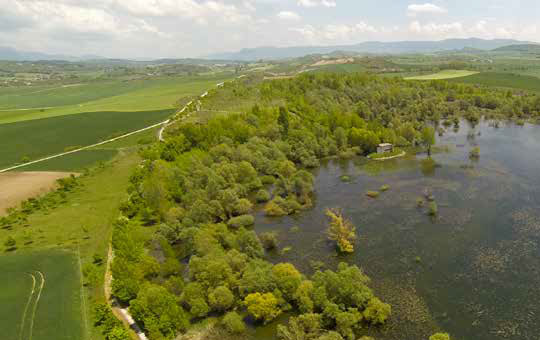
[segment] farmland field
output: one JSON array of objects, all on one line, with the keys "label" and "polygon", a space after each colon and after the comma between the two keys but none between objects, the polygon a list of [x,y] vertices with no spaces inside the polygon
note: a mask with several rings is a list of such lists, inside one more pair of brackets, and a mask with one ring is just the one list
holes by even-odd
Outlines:
[{"label": "farmland field", "polygon": [[508,73],[485,72],[487,73],[481,73],[453,80],[453,81],[474,84],[478,84],[493,87],[497,87],[521,89],[540,92],[540,79],[533,76],[521,75]]},{"label": "farmland field", "polygon": [[21,162],[23,157],[27,157],[31,160],[58,153],[64,152],[68,148],[90,145],[97,142],[151,125],[164,120],[175,111],[171,109],[155,111],[120,112],[91,112],[82,114],[61,116],[43,119],[24,121],[0,125],[0,145],[6,146],[0,150],[0,167],[6,167]]},{"label": "farmland field", "polygon": [[101,162],[105,162],[110,160],[117,154],[117,150],[111,149],[92,149],[90,150],[84,150],[48,160],[41,162],[28,165],[17,169],[17,171],[79,171],[92,166]]},{"label": "farmland field", "polygon": [[464,70],[446,70],[433,74],[418,76],[414,76],[405,78],[405,79],[410,80],[439,80],[457,78],[469,76],[473,75],[478,73],[479,72]]},{"label": "farmland field", "polygon": [[13,173],[0,173],[0,215],[4,213],[7,208],[13,207],[19,202],[28,198],[43,194],[54,188],[57,180],[70,175],[69,173],[61,172],[17,172]]},{"label": "farmland field", "polygon": [[76,84],[68,86],[54,86],[46,87],[42,86],[26,88],[14,88],[0,89],[0,124],[13,122],[89,112],[102,111],[145,111],[175,108],[178,100],[183,97],[197,95],[214,86],[218,83],[231,77],[227,75],[221,76],[187,77],[172,77],[156,79],[145,79],[126,81],[120,81],[98,82],[86,84]]},{"label": "farmland field", "polygon": [[0,268],[7,279],[0,281],[0,325],[3,339],[63,340],[80,339],[86,339],[84,327],[85,323],[81,307],[80,277],[77,259],[75,255],[61,251],[49,250],[29,253],[13,254],[5,255],[0,257]]}]

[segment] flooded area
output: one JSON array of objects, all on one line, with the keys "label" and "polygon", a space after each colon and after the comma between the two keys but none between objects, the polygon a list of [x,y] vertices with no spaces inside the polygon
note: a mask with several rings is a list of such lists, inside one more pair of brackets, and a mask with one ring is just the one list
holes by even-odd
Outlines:
[{"label": "flooded area", "polygon": [[[442,330],[461,340],[538,339],[540,329],[540,127],[531,125],[519,126],[508,124],[496,128],[484,121],[474,128],[463,122],[460,131],[448,130],[437,142],[437,149],[430,160],[425,154],[411,155],[402,158],[379,162],[361,158],[325,161],[314,173],[316,193],[313,208],[296,215],[282,218],[267,218],[261,210],[256,217],[256,232],[278,231],[279,249],[268,256],[272,262],[290,261],[306,273],[312,273],[317,268],[333,268],[342,261],[360,266],[372,279],[371,286],[381,298],[392,305],[392,317],[384,327],[372,333],[377,339],[414,340],[426,339],[435,332]],[[324,209],[339,207],[357,228],[358,238],[353,255],[337,255],[334,244],[326,238],[327,220]],[[257,330],[254,339],[273,339],[275,332],[275,322]],[[438,210],[435,216],[428,215],[428,202],[419,207],[418,200],[430,195],[434,198]],[[366,192],[380,189],[384,184],[390,187],[376,198],[367,197]],[[481,157],[471,159],[468,153],[478,145]]]}]

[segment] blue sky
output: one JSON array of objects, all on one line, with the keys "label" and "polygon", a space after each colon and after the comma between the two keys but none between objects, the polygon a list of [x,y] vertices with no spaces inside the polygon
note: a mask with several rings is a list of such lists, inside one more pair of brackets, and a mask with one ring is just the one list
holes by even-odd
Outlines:
[{"label": "blue sky", "polygon": [[540,0],[443,0],[421,1],[399,0],[0,0],[0,46],[8,46],[20,49],[79,55],[94,54],[116,57],[192,57],[217,52],[236,50],[244,47],[273,46],[353,44],[364,41],[433,40],[474,37],[487,38],[510,38],[540,42]]}]

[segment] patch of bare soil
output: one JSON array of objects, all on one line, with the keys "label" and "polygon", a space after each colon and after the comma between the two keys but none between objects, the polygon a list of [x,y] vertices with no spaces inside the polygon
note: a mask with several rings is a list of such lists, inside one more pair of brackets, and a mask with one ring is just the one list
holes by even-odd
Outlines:
[{"label": "patch of bare soil", "polygon": [[343,64],[352,63],[354,62],[354,58],[342,58],[338,59],[326,59],[320,60],[310,66],[321,66],[328,65]]},{"label": "patch of bare soil", "polygon": [[15,207],[21,202],[29,198],[44,194],[54,188],[58,179],[70,176],[72,173],[62,172],[8,172],[0,174],[0,215],[4,214],[9,207]]}]

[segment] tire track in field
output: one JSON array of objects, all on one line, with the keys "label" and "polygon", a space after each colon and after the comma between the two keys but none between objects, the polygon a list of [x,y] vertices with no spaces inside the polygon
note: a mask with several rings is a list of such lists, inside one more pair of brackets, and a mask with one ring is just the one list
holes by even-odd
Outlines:
[{"label": "tire track in field", "polygon": [[31,276],[33,282],[32,284],[32,288],[23,312],[22,318],[19,335],[19,340],[23,340],[24,331],[24,327],[26,320],[26,316],[27,312],[32,300],[32,298],[34,295],[36,283],[36,279],[34,275],[30,273],[26,273]]},{"label": "tire track in field", "polygon": [[28,340],[31,340],[32,338],[33,329],[35,316],[37,309],[38,304],[40,299],[43,288],[45,283],[45,279],[43,274],[40,270],[35,272],[38,273],[41,278],[41,282],[37,297],[33,307],[32,316],[30,320],[29,335]]}]

